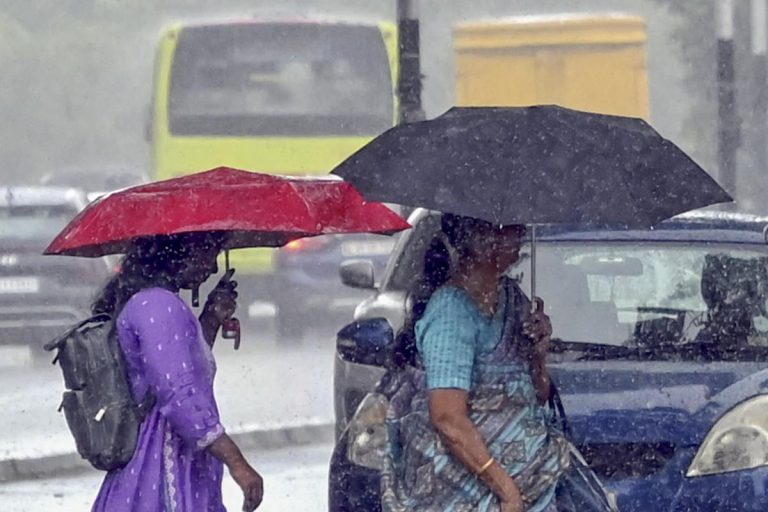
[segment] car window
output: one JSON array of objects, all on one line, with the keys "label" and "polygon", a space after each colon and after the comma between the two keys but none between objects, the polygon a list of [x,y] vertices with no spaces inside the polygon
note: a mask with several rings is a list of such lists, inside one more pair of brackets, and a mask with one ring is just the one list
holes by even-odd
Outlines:
[{"label": "car window", "polygon": [[24,205],[0,207],[0,238],[8,238],[30,240],[38,240],[42,239],[49,240],[56,236],[78,212],[74,205],[63,204],[59,205]]},{"label": "car window", "polygon": [[[554,336],[567,341],[619,345],[629,347],[678,346],[703,343],[740,347],[749,346],[768,347],[766,303],[768,254],[765,249],[752,249],[709,244],[695,244],[585,243],[541,243],[537,256],[537,294],[544,298],[553,321]],[[525,290],[530,286],[525,277],[521,282]]]}]

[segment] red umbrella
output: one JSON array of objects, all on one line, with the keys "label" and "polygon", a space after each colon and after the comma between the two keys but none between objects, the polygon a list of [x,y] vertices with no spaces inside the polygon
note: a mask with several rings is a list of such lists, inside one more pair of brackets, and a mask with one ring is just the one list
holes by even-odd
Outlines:
[{"label": "red umbrella", "polygon": [[201,232],[214,232],[222,235],[225,249],[248,247],[278,247],[298,238],[317,235],[365,232],[391,234],[411,227],[405,220],[381,203],[365,201],[349,183],[333,178],[291,178],[257,173],[221,167],[213,170],[127,189],[107,195],[88,206],[55,238],[44,253],[92,257],[125,253],[137,239],[161,235]]}]

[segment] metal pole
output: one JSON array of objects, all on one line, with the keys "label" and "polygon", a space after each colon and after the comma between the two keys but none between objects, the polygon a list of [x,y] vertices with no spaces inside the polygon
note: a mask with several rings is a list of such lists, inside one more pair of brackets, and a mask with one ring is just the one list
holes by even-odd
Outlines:
[{"label": "metal pole", "polygon": [[735,51],[734,40],[733,0],[716,0],[717,32],[717,73],[718,95],[718,151],[720,180],[725,189],[735,196],[736,192],[736,152],[738,148],[740,135],[735,101],[735,68],[734,63]]},{"label": "metal pole", "polygon": [[425,116],[421,101],[422,84],[420,62],[420,34],[418,14],[415,0],[397,0],[398,39],[399,55],[399,70],[397,84],[397,94],[399,101],[399,123],[409,123],[423,120]]},{"label": "metal pole", "polygon": [[752,139],[751,149],[753,154],[755,167],[762,168],[768,160],[768,151],[766,147],[768,140],[765,134],[768,127],[768,95],[766,89],[768,85],[768,62],[766,58],[768,43],[768,0],[751,0],[751,40],[753,79],[752,87],[754,104],[752,111],[754,118],[751,125]]},{"label": "metal pole", "polygon": [[536,293],[536,247],[537,243],[536,238],[536,223],[531,226],[531,302],[532,308],[536,307],[535,303]]}]

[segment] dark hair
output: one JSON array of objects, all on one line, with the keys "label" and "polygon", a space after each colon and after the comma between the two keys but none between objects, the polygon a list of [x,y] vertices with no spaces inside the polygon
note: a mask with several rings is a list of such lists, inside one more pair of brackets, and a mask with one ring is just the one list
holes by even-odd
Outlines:
[{"label": "dark hair", "polygon": [[498,227],[489,222],[469,217],[450,214],[443,214],[441,218],[441,228],[451,246],[456,250],[460,262],[474,255],[474,240],[479,235],[491,233]]},{"label": "dark hair", "polygon": [[[464,260],[474,256],[474,239],[479,234],[494,232],[498,227],[489,222],[470,217],[444,213],[441,217],[441,231],[456,254],[458,261],[452,261],[451,252],[441,237],[434,238],[425,252],[421,277],[415,281],[414,287],[409,293],[411,308],[406,317],[403,327],[397,334],[392,355],[392,363],[397,367],[408,365],[416,365],[418,361],[415,334],[415,325],[423,316],[434,292],[447,283],[455,269],[451,266],[459,264]],[[526,227],[520,224],[519,228],[522,236]]]},{"label": "dark hair", "polygon": [[93,314],[106,313],[116,318],[127,301],[135,294],[144,289],[154,287],[164,287],[175,291],[179,287],[175,279],[186,260],[194,256],[196,250],[206,246],[211,247],[218,243],[216,239],[205,235],[189,235],[158,236],[151,239],[138,240],[122,260],[117,274],[111,278],[98,294],[91,307]]},{"label": "dark hair", "polygon": [[412,306],[406,317],[403,327],[397,334],[392,354],[392,361],[395,367],[402,367],[406,365],[415,365],[417,360],[417,354],[415,334],[415,325],[424,315],[428,302],[435,291],[446,283],[451,275],[451,259],[448,249],[441,239],[435,238],[431,242],[425,254],[422,274],[408,294]]}]

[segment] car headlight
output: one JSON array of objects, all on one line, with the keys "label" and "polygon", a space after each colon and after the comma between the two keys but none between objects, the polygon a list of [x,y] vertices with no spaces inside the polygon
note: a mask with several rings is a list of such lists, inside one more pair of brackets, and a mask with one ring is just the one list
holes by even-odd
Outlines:
[{"label": "car headlight", "polygon": [[385,420],[389,403],[385,396],[376,393],[367,395],[362,401],[355,415],[350,422],[347,428],[348,432],[347,455],[348,460],[355,464],[380,471],[383,470],[388,438]]},{"label": "car headlight", "polygon": [[734,471],[750,469],[768,465],[768,396],[760,396],[738,405],[723,416],[713,427],[702,444],[687,473],[688,477],[718,474]]}]

